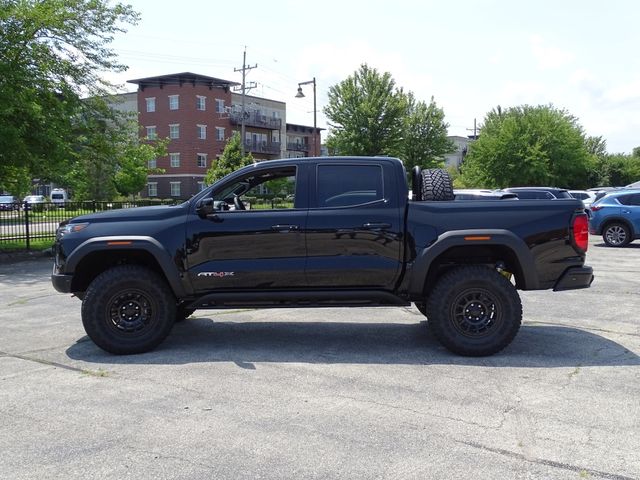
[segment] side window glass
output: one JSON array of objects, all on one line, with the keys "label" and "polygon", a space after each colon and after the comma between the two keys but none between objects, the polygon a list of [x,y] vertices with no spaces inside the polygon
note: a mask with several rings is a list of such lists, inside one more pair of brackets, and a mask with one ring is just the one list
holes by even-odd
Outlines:
[{"label": "side window glass", "polygon": [[350,206],[364,204],[384,199],[382,167],[378,165],[319,165],[317,171],[317,191],[318,207],[326,208]]},{"label": "side window glass", "polygon": [[258,172],[237,180],[230,184],[226,185],[213,194],[214,207],[219,210],[258,210],[291,209],[295,207],[296,167],[282,167],[278,169]]},{"label": "side window glass", "polygon": [[632,201],[634,196],[632,195],[625,195],[618,197],[619,204],[620,203],[624,205],[633,205]]}]

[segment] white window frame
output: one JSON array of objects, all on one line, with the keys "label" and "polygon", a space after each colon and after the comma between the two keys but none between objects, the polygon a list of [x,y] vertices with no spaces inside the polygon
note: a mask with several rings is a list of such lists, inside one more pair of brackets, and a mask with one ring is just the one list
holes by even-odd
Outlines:
[{"label": "white window frame", "polygon": [[223,127],[216,127],[216,140],[219,141],[224,141],[225,137],[225,128]]},{"label": "white window frame", "polygon": [[197,124],[197,138],[203,140],[207,139],[207,125],[199,124]]},{"label": "white window frame", "polygon": [[156,97],[147,97],[145,98],[146,104],[146,112],[155,112],[156,110]]},{"label": "white window frame", "polygon": [[168,96],[169,102],[169,110],[178,110],[179,108],[179,95],[170,95]]},{"label": "white window frame", "polygon": [[157,188],[158,182],[148,182],[147,185],[148,193],[148,197],[157,197],[158,195]]},{"label": "white window frame", "polygon": [[149,140],[153,140],[157,139],[157,130],[155,125],[151,125],[153,126],[147,126],[145,127],[146,131],[146,136]]},{"label": "white window frame", "polygon": [[197,183],[198,187],[198,191],[203,191],[206,187],[206,185],[204,181],[198,181]]},{"label": "white window frame", "polygon": [[170,196],[175,197],[180,197],[181,195],[181,182],[177,181],[179,182],[169,182],[170,186]]},{"label": "white window frame", "polygon": [[180,124],[170,124],[169,127],[169,138],[174,139],[179,139],[180,137]]},{"label": "white window frame", "polygon": [[180,153],[174,152],[173,153],[169,153],[170,165],[170,167],[175,168],[181,167],[180,166]]},{"label": "white window frame", "polygon": [[157,168],[157,160],[155,157],[154,159],[150,159],[148,162],[148,167],[149,169],[153,169]]},{"label": "white window frame", "polygon": [[196,109],[199,111],[206,111],[206,96],[198,95],[196,95]]},{"label": "white window frame", "polygon": [[[206,168],[207,166],[207,154],[205,153],[197,153],[196,158],[197,156],[197,167],[202,168]],[[203,160],[202,165],[201,163],[201,159]]]},{"label": "white window frame", "polygon": [[225,100],[216,98],[215,100],[216,104],[216,113],[224,113],[225,111]]}]

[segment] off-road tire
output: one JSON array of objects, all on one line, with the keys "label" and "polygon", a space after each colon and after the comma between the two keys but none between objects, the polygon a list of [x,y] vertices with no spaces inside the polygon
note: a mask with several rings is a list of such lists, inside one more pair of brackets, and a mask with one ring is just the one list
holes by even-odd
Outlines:
[{"label": "off-road tire", "polygon": [[520,297],[511,282],[494,269],[483,266],[462,266],[454,268],[442,275],[429,295],[426,307],[428,323],[432,333],[446,348],[457,354],[465,356],[488,356],[500,351],[510,344],[520,328],[522,317],[522,307]]},{"label": "off-road tire", "polygon": [[421,171],[422,183],[421,200],[430,201],[446,201],[453,200],[454,196],[452,182],[449,173],[442,169],[425,169]]},{"label": "off-road tire", "polygon": [[606,245],[612,247],[623,247],[629,244],[631,240],[630,231],[628,227],[623,223],[615,222],[607,225],[603,230],[602,236]]},{"label": "off-road tire", "polygon": [[158,346],[169,334],[176,318],[176,299],[163,278],[153,271],[143,266],[131,265],[121,265],[109,269],[97,276],[90,284],[82,303],[81,316],[86,333],[97,346],[112,354],[133,354],[147,352]]}]

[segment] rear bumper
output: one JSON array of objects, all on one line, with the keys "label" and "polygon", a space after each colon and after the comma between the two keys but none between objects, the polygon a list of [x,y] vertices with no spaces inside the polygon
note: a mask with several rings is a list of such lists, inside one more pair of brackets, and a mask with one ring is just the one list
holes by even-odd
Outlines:
[{"label": "rear bumper", "polygon": [[553,289],[555,291],[562,291],[566,290],[588,288],[591,284],[594,278],[592,266],[583,266],[581,267],[571,267],[567,269],[557,281]]}]

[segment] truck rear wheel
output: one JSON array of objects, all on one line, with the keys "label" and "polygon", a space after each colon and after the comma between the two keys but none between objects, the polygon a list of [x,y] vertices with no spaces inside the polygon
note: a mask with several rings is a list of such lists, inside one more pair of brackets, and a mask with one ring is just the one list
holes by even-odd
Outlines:
[{"label": "truck rear wheel", "polygon": [[107,270],[95,278],[88,288],[82,304],[81,312],[83,325],[87,334],[97,346],[110,353],[117,354],[132,354],[150,351],[159,345],[171,331],[176,315],[176,301],[165,280],[153,271],[145,267],[134,265],[121,265]]},{"label": "truck rear wheel", "polygon": [[494,354],[505,348],[513,339],[520,328],[522,317],[522,308],[520,298],[514,286],[503,276],[492,268],[481,266],[463,266],[454,268],[442,276],[428,297],[426,308],[426,313],[432,333],[446,348],[455,353],[466,356],[485,356]]}]

